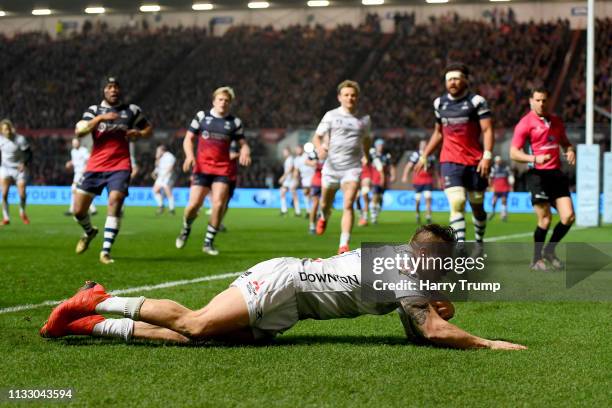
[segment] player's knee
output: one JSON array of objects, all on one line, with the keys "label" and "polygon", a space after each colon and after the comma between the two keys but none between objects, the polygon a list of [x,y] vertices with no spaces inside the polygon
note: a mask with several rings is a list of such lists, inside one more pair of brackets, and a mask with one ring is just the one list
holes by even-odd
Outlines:
[{"label": "player's knee", "polygon": [[568,214],[564,214],[564,215],[560,217],[560,221],[565,225],[572,225],[575,221],[575,214],[573,211]]},{"label": "player's knee", "polygon": [[540,228],[547,229],[549,228],[552,220],[552,215],[550,214],[543,214],[538,217],[538,225]]},{"label": "player's knee", "polygon": [[449,202],[450,210],[451,214],[464,213],[466,200],[465,189],[462,187],[451,187],[444,190]]}]

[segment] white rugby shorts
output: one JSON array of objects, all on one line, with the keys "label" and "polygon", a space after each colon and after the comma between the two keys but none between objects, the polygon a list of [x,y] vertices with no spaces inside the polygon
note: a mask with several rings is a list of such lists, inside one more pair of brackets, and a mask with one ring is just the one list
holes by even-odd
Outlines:
[{"label": "white rugby shorts", "polygon": [[25,171],[19,171],[19,169],[10,167],[1,166],[0,169],[0,179],[5,179],[10,178],[14,180],[14,182],[25,182],[26,180],[27,175]]},{"label": "white rugby shorts", "polygon": [[338,170],[332,169],[329,165],[328,167],[326,162],[322,170],[322,187],[337,187],[341,185],[346,182],[354,182],[359,183],[362,170],[361,164],[357,167],[350,168],[345,170]]},{"label": "white rugby shorts", "polygon": [[294,282],[293,273],[300,270],[301,260],[294,258],[276,258],[258,264],[250,268],[229,286],[239,288],[246,302],[249,314],[250,326],[256,339],[271,338],[287,330],[296,324],[299,320]]}]

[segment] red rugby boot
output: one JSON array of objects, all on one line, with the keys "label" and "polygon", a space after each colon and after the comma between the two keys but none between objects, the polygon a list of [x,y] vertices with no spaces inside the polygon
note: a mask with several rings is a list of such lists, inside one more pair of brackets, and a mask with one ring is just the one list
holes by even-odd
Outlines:
[{"label": "red rugby boot", "polygon": [[58,305],[51,313],[48,320],[39,332],[42,337],[59,337],[67,335],[68,327],[69,324],[85,316],[94,315],[96,305],[110,297],[105,291],[103,286],[93,281],[87,281],[85,284],[74,296]]}]

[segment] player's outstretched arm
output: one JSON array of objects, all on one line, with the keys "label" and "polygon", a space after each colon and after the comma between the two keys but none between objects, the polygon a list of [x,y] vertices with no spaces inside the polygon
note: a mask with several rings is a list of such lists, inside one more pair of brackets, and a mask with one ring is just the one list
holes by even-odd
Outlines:
[{"label": "player's outstretched arm", "polygon": [[462,349],[483,348],[511,350],[521,350],[527,348],[522,345],[501,341],[489,340],[475,336],[444,320],[430,304],[428,300],[423,298],[403,298],[400,302],[403,313],[399,313],[406,331],[410,330],[425,342],[439,346]]}]

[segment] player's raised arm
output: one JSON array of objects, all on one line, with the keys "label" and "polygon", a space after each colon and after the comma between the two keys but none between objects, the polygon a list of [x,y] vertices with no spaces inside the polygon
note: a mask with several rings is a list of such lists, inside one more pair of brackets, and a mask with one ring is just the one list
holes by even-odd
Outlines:
[{"label": "player's raised arm", "polygon": [[512,350],[522,350],[527,348],[523,345],[502,341],[490,340],[478,337],[471,334],[448,322],[441,317],[427,299],[421,298],[405,298],[400,301],[400,317],[407,332],[414,333],[425,342],[439,346],[462,349],[482,348]]}]

